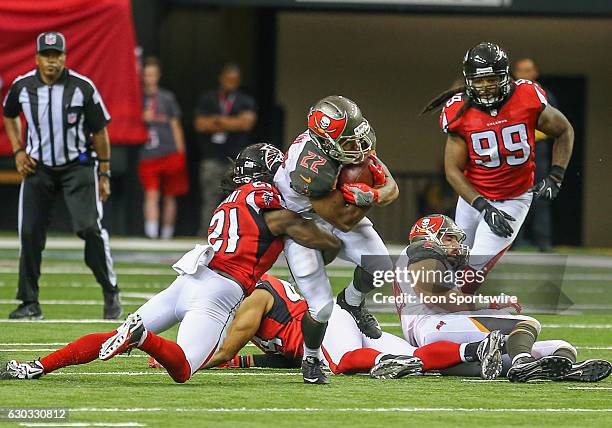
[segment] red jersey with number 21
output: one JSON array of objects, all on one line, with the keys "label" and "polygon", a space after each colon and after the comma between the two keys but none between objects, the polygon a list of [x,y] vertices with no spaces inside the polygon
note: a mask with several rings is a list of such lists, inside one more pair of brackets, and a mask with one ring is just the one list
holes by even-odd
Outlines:
[{"label": "red jersey with number 21", "polygon": [[271,268],[283,249],[283,243],[282,236],[274,236],[268,228],[263,215],[266,210],[283,209],[282,197],[276,188],[270,184],[263,182],[254,182],[237,187],[217,208],[213,214],[208,232],[208,241],[215,251],[215,255],[208,266],[228,274],[240,282],[248,295],[254,290],[256,283],[262,275]]},{"label": "red jersey with number 21", "polygon": [[503,200],[512,198],[527,192],[534,182],[535,132],[539,116],[547,104],[545,92],[536,84],[527,80],[517,80],[509,97],[499,109],[486,112],[474,107],[468,108],[457,120],[453,120],[465,102],[463,94],[457,94],[447,101],[440,118],[440,124],[443,130],[461,136],[468,146],[469,158],[464,174],[477,192],[491,200]]}]

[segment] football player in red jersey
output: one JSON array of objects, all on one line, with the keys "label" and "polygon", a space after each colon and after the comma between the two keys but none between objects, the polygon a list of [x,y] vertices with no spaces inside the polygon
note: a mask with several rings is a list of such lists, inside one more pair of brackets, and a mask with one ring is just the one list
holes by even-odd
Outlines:
[{"label": "football player in red jersey", "polygon": [[[397,378],[430,370],[443,369],[467,361],[483,361],[484,372],[496,375],[501,371],[501,357],[496,332],[478,342],[464,345],[447,341],[433,343],[417,348],[400,338],[384,331],[378,339],[369,338],[359,330],[353,317],[339,306],[335,304],[322,345],[325,364],[336,374],[370,373],[373,378]],[[298,367],[303,354],[301,321],[308,309],[307,303],[289,282],[278,279],[270,275],[264,275],[254,291],[242,304],[228,330],[227,337],[222,346],[202,368],[211,368],[231,360],[231,367],[246,368],[256,366]],[[264,352],[266,356],[248,356],[234,357],[250,340]]]},{"label": "football player in red jersey", "polygon": [[[85,336],[38,361],[27,363],[11,361],[6,365],[9,375],[19,378],[34,378],[67,365],[82,364],[98,358],[105,360],[136,347],[148,353],[161,363],[176,382],[186,382],[197,369],[210,358],[223,342],[226,330],[244,296],[251,294],[261,275],[272,267],[283,248],[283,237],[287,236],[305,246],[322,250],[326,258],[333,258],[341,248],[340,240],[312,221],[284,208],[280,194],[272,184],[274,174],[284,159],[283,152],[268,144],[257,144],[245,148],[237,157],[234,169],[224,182],[228,195],[214,212],[209,231],[208,245],[198,245],[172,266],[180,274],[170,286],[152,298],[127,319],[116,331]],[[173,326],[180,322],[176,343],[156,335]]]},{"label": "football player in red jersey", "polygon": [[[507,55],[498,45],[491,43],[480,43],[466,52],[463,64],[465,87],[448,91],[437,97],[422,112],[433,110],[445,103],[440,118],[440,125],[447,134],[445,153],[445,172],[448,181],[459,195],[456,211],[455,220],[467,235],[466,244],[472,248],[471,268],[490,270],[513,242],[526,216],[534,196],[539,198],[554,199],[558,194],[572,153],[574,136],[572,125],[560,111],[548,104],[545,93],[536,83],[526,80],[512,81],[509,72]],[[534,158],[536,129],[554,138],[552,166],[547,177],[534,185]],[[465,292],[473,293],[478,285],[473,283],[463,288]]]}]

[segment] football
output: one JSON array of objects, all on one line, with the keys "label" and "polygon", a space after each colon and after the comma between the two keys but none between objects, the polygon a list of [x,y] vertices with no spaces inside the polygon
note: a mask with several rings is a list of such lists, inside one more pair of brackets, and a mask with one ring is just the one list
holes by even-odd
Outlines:
[{"label": "football", "polygon": [[340,171],[336,187],[339,187],[347,183],[363,183],[372,186],[373,184],[373,178],[372,173],[369,168],[369,164],[375,164],[375,160],[369,157],[359,164],[348,164],[343,166]]}]

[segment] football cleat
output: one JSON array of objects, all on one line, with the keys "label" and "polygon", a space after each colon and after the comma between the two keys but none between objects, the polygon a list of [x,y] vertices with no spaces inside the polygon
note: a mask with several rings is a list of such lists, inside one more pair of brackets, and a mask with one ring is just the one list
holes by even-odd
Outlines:
[{"label": "football cleat", "polygon": [[122,325],[118,328],[116,333],[108,339],[100,346],[99,357],[102,360],[106,360],[110,359],[116,355],[124,352],[128,352],[132,349],[142,344],[145,340],[147,331],[144,326],[142,319],[139,314],[135,313],[128,316]]},{"label": "football cleat", "polygon": [[612,364],[606,360],[596,359],[591,359],[581,362],[577,362],[573,364],[570,371],[564,375],[554,380],[565,381],[594,382],[597,382],[606,378],[612,373]]},{"label": "football cleat", "polygon": [[23,303],[19,305],[16,309],[9,314],[9,319],[20,319],[37,320],[41,320],[44,318],[39,304],[38,302],[34,302],[30,303]]},{"label": "football cleat", "polygon": [[503,344],[504,336],[499,330],[494,330],[483,340],[480,343],[477,350],[477,355],[481,365],[481,379],[492,380],[498,377],[502,370],[503,365],[502,360],[502,354],[501,349]]},{"label": "football cleat", "polygon": [[121,304],[119,292],[113,293],[104,293],[104,300],[103,319],[120,319],[123,312]]},{"label": "football cleat", "polygon": [[360,331],[369,338],[374,339],[379,339],[382,335],[382,331],[377,320],[369,311],[365,305],[365,300],[358,306],[349,305],[346,301],[345,296],[345,289],[337,296],[336,302],[340,307],[348,312],[354,319]]},{"label": "football cleat", "polygon": [[564,376],[570,372],[572,368],[572,363],[570,359],[558,356],[546,356],[536,360],[530,357],[519,358],[508,370],[507,377],[511,382],[526,382],[531,380],[540,379],[555,380]]},{"label": "football cleat", "polygon": [[370,375],[372,378],[383,379],[392,379],[401,378],[410,375],[420,375],[423,363],[419,358],[411,356],[399,355],[387,355],[382,357],[378,364],[372,367],[370,371]]},{"label": "football cleat", "polygon": [[304,383],[311,384],[328,384],[329,382],[326,375],[323,371],[322,362],[317,357],[308,356],[302,360],[302,371]]},{"label": "football cleat", "polygon": [[12,360],[7,363],[6,368],[6,372],[10,377],[18,379],[37,379],[41,377],[44,373],[44,368],[39,361],[25,362],[19,362],[15,360]]}]

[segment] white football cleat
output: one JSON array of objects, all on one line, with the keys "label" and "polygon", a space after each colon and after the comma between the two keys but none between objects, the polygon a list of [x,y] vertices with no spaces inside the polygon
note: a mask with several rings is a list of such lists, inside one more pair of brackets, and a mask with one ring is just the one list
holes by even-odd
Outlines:
[{"label": "white football cleat", "polygon": [[19,362],[15,360],[12,360],[7,363],[6,368],[6,372],[12,377],[18,379],[37,379],[41,377],[44,373],[44,368],[39,361],[25,362]]},{"label": "white football cleat", "polygon": [[147,331],[144,326],[142,319],[138,313],[129,315],[121,326],[117,329],[117,333],[108,339],[100,346],[99,357],[102,360],[108,360],[116,355],[124,352],[128,352],[135,347],[140,346],[146,338]]},{"label": "white football cleat", "polygon": [[501,349],[503,344],[504,336],[499,330],[494,330],[483,340],[481,342],[477,350],[477,354],[481,365],[481,379],[492,380],[498,377],[502,370],[502,354]]}]

